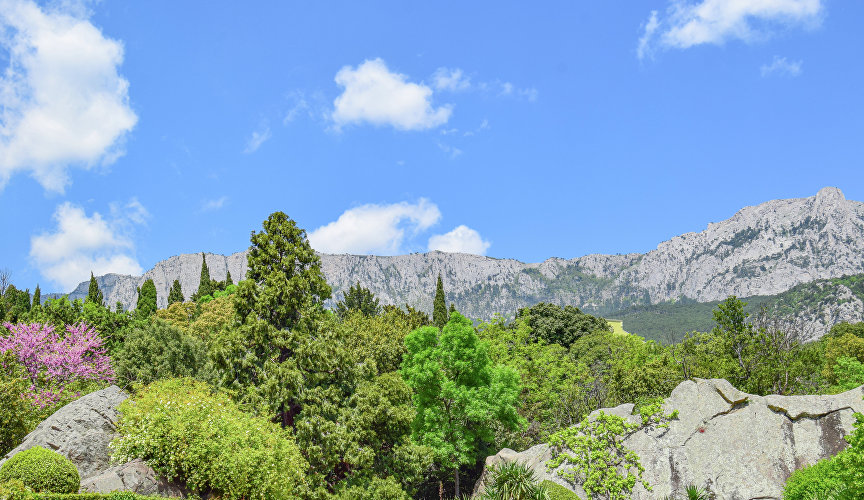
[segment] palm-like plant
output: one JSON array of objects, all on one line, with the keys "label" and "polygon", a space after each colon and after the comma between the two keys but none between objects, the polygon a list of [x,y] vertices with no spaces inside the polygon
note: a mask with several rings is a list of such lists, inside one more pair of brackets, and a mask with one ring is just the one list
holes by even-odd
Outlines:
[{"label": "palm-like plant", "polygon": [[484,494],[480,498],[484,500],[549,500],[548,490],[540,484],[534,472],[523,463],[511,462],[492,467],[489,471],[490,475]]}]

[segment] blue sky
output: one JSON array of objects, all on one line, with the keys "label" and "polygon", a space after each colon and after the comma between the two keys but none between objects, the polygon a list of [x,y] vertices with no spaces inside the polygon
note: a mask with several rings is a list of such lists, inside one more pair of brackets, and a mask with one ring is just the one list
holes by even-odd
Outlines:
[{"label": "blue sky", "polygon": [[665,239],[729,217],[741,207],[772,199],[811,196],[824,186],[838,186],[851,199],[864,200],[861,157],[864,152],[864,69],[862,62],[864,3],[823,0],[646,0],[633,2],[371,2],[169,2],[0,0],[0,125],[0,266],[9,270],[17,286],[64,292],[94,272],[139,272],[174,254],[204,251],[231,253],[248,247],[248,237],[273,210],[284,211],[308,231],[316,249],[339,253],[397,254],[439,248],[531,261],[596,253],[646,252]]}]

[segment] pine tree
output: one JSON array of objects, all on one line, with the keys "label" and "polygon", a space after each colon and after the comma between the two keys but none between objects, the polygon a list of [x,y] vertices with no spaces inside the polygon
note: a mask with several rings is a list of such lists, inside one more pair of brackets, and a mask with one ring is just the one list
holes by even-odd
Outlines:
[{"label": "pine tree", "polygon": [[448,323],[448,315],[442,279],[439,272],[437,283],[436,291],[433,306],[433,324],[441,329]]},{"label": "pine tree", "polygon": [[139,316],[145,318],[153,314],[157,308],[157,294],[155,285],[152,279],[147,279],[138,290],[138,297],[136,307],[136,311]]},{"label": "pine tree", "polygon": [[234,284],[230,271],[228,269],[226,278],[225,283],[226,288]]},{"label": "pine tree", "polygon": [[182,292],[182,288],[179,280],[175,279],[170,290],[168,298],[168,305],[176,303],[181,303],[185,300]]},{"label": "pine tree", "polygon": [[103,303],[104,298],[92,271],[91,272],[91,276],[89,284],[88,294],[87,298],[85,302],[91,302],[101,306]]},{"label": "pine tree", "polygon": [[451,314],[454,312],[456,312],[455,303],[453,303],[451,302],[449,309],[449,314]]},{"label": "pine tree", "polygon": [[37,283],[37,286],[33,294],[32,303],[32,307],[42,306],[41,305],[41,291],[39,286]]},{"label": "pine tree", "polygon": [[193,298],[195,300],[208,295],[212,295],[213,291],[213,288],[210,277],[209,269],[206,262],[205,254],[202,251],[202,263],[199,287]]}]

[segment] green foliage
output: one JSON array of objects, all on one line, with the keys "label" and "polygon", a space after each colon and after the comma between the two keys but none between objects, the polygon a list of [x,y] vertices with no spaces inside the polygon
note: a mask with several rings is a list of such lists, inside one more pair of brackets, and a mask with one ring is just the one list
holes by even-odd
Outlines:
[{"label": "green foliage", "polygon": [[18,290],[15,286],[10,284],[3,295],[3,302],[5,310],[5,320],[9,322],[14,323],[21,321],[31,309],[31,303],[29,290]]},{"label": "green foliage", "polygon": [[447,309],[442,277],[439,272],[436,286],[436,290],[433,303],[433,313],[432,320],[434,325],[440,329],[444,328],[448,321],[449,317]]},{"label": "green foliage", "polygon": [[336,304],[336,313],[340,318],[344,318],[350,313],[355,311],[366,316],[377,316],[381,311],[379,301],[369,289],[360,286],[359,280],[356,285],[350,287],[348,292],[344,295],[343,299]]},{"label": "green foliage", "polygon": [[169,306],[175,303],[182,303],[184,300],[181,284],[176,278],[173,282],[169,292],[168,299],[168,304]]},{"label": "green foliage", "polygon": [[864,384],[864,365],[855,358],[849,357],[839,357],[833,371],[836,376],[836,384],[832,388],[830,392],[842,392],[853,389]]},{"label": "green foliage", "polygon": [[851,334],[860,338],[864,338],[864,322],[852,323],[843,322],[833,325],[828,335],[831,337],[841,337],[847,334]]},{"label": "green foliage", "polygon": [[830,383],[837,383],[837,375],[835,368],[839,358],[844,357],[848,357],[853,358],[859,361],[864,361],[864,338],[859,337],[851,332],[838,332],[829,336],[824,342],[825,346],[824,355],[824,367],[822,372],[824,376]]},{"label": "green foliage", "polygon": [[89,282],[88,293],[85,303],[93,303],[97,305],[102,306],[104,301],[103,293],[102,293],[94,276],[91,270],[91,277]]},{"label": "green foliage", "polygon": [[612,328],[604,319],[583,313],[580,309],[574,306],[567,306],[563,307],[553,304],[541,302],[532,307],[520,309],[516,314],[516,318],[523,318],[531,329],[535,337],[541,339],[547,343],[556,343],[568,349],[577,340],[587,334],[598,331],[605,331],[612,332]]},{"label": "green foliage", "polygon": [[423,326],[430,326],[432,323],[429,317],[429,315],[424,312],[417,310],[406,304],[405,303],[404,310],[394,305],[386,305],[382,307],[382,314],[391,314],[401,317],[409,326],[409,331],[412,331]]},{"label": "green foliage", "polygon": [[398,480],[392,477],[383,478],[375,478],[365,485],[359,486],[355,486],[342,490],[332,497],[335,500],[353,500],[357,499],[372,500],[408,500],[411,498],[401,487]]},{"label": "green foliage", "polygon": [[178,478],[184,481],[188,489],[198,493],[211,492],[224,499],[271,499],[294,498],[304,487],[304,472],[307,466],[290,432],[264,419],[246,414],[225,394],[212,392],[205,384],[187,379],[172,379],[155,382],[141,391],[135,398],[124,401],[120,406],[121,418],[118,425],[119,437],[110,445],[114,450],[113,459],[120,463],[139,457],[171,480]]},{"label": "green foliage", "polygon": [[644,427],[668,427],[668,421],[677,417],[677,412],[667,415],[663,415],[661,406],[657,403],[645,407],[640,411],[641,423],[633,423],[616,415],[607,414],[601,410],[594,418],[586,418],[579,425],[562,430],[550,437],[550,445],[556,453],[547,466],[550,470],[560,468],[556,473],[573,484],[580,484],[590,498],[601,498],[620,500],[628,499],[638,480],[650,492],[651,486],[641,478],[644,471],[637,454],[623,445],[623,441],[627,436]]},{"label": "green foliage", "polygon": [[525,424],[524,419],[518,415],[515,407],[519,396],[519,375],[512,369],[501,366],[492,366],[487,344],[479,341],[470,320],[455,312],[442,330],[434,327],[423,327],[412,332],[405,340],[407,351],[401,373],[414,392],[413,400],[418,413],[411,428],[414,441],[433,448],[436,461],[442,468],[454,471],[456,496],[459,495],[458,469],[462,465],[473,463],[478,457],[479,445],[493,441],[495,426],[516,431]]},{"label": "green foliage", "polygon": [[80,477],[76,468],[70,460],[56,452],[36,446],[27,450],[18,453],[4,463],[0,470],[0,483],[12,480],[19,480],[27,487],[36,492],[65,493],[74,493],[78,491],[80,484]]},{"label": "green foliage", "polygon": [[358,311],[348,314],[343,320],[341,324],[347,335],[353,335],[356,339],[355,350],[358,357],[368,362],[374,362],[378,374],[399,370],[406,350],[404,341],[406,336],[413,330],[411,318],[396,308],[391,308],[377,316],[367,316]]},{"label": "green foliage", "polygon": [[138,290],[138,296],[136,306],[136,313],[141,318],[147,318],[153,314],[157,309],[157,293],[153,280],[148,278]]},{"label": "green foliage", "polygon": [[36,288],[33,294],[32,300],[32,304],[31,308],[41,306],[41,290],[38,284],[37,284]]},{"label": "green foliage", "polygon": [[550,500],[579,500],[579,496],[572,491],[560,485],[549,480],[545,480],[540,483],[546,488]]},{"label": "green foliage", "polygon": [[134,500],[157,499],[165,499],[161,496],[148,496],[140,495],[130,492],[114,492],[106,494],[92,493],[37,493],[28,488],[20,481],[14,480],[9,482],[0,484],[0,500]]},{"label": "green foliage", "polygon": [[524,464],[519,462],[510,462],[497,465],[487,470],[488,478],[485,484],[485,491],[479,498],[483,500],[551,500],[546,486],[540,483],[534,472]]},{"label": "green foliage", "polygon": [[21,396],[28,392],[29,386],[24,368],[17,362],[11,353],[0,354],[0,403],[0,457],[17,446],[31,429],[31,404]]},{"label": "green foliage", "polygon": [[160,319],[156,319],[151,323],[142,325],[128,332],[123,343],[113,355],[113,366],[119,381],[125,384],[146,385],[160,379],[179,377],[191,377],[206,381],[212,377],[212,368],[209,361],[205,344],[202,340]]}]

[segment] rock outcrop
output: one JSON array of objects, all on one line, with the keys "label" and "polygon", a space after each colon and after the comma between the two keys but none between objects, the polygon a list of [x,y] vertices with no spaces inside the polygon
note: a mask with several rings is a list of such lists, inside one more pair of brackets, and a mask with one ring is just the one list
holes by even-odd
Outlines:
[{"label": "rock outcrop", "polygon": [[[643,477],[654,488],[650,493],[638,484],[631,497],[636,499],[662,498],[666,495],[682,495],[688,484],[709,488],[719,499],[780,499],[786,481],[793,471],[834,455],[847,446],[843,436],[852,431],[855,412],[864,412],[864,386],[838,395],[826,396],[756,396],[740,392],[723,379],[683,381],[663,404],[666,411],[679,410],[678,419],[671,421],[668,429],[642,429],[625,438],[622,444],[638,454],[645,469]],[[487,466],[503,462],[519,461],[527,464],[540,478],[551,480],[585,496],[579,485],[568,484],[555,470],[548,471],[546,465],[553,456],[553,451],[541,444],[520,453],[505,449],[486,460]],[[633,404],[603,410],[636,422],[640,418],[632,414]],[[474,491],[482,490],[482,476]]]},{"label": "rock outcrop", "polygon": [[[678,235],[645,254],[609,255],[589,255],[568,260],[553,257],[539,264],[471,255],[436,252],[396,256],[321,255],[323,272],[337,299],[358,281],[371,290],[384,304],[409,305],[430,312],[438,273],[442,274],[448,302],[455,303],[461,312],[475,318],[488,318],[497,313],[511,315],[518,309],[542,301],[579,306],[588,312],[605,314],[633,305],[655,303],[685,297],[702,302],[721,300],[732,294],[742,297],[779,294],[798,284],[864,272],[864,203],[846,200],[838,188],[823,188],[814,197],[771,201],[741,210],[728,220],[709,224],[703,232]],[[184,254],[160,262],[142,276],[105,275],[97,278],[108,304],[120,303],[129,309],[137,299],[136,289],[148,278],[154,279],[159,307],[165,307],[172,280],[179,279],[185,296],[190,297],[199,287],[201,254]],[[212,279],[223,280],[229,269],[235,282],[246,276],[246,251],[226,256],[211,254],[205,255]],[[859,321],[864,319],[864,306],[859,302],[843,309],[829,312],[816,337],[838,321]],[[86,297],[89,285],[85,280],[70,295],[72,299]]]},{"label": "rock outcrop", "polygon": [[82,480],[98,474],[109,467],[109,452],[108,445],[116,433],[116,426],[119,416],[117,406],[129,396],[115,385],[84,396],[62,407],[37,426],[35,430],[26,436],[20,445],[5,455],[0,461],[0,465],[19,452],[38,446],[55,451],[68,458],[76,467]]},{"label": "rock outcrop", "polygon": [[150,467],[139,458],[130,462],[112,467],[95,476],[82,481],[80,492],[85,493],[108,493],[116,491],[128,491],[143,495],[148,495],[168,497],[185,497],[186,493],[182,488],[162,478]]}]

